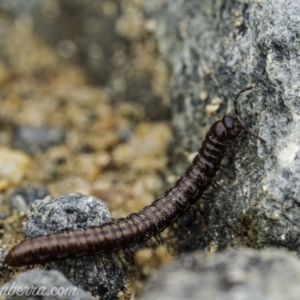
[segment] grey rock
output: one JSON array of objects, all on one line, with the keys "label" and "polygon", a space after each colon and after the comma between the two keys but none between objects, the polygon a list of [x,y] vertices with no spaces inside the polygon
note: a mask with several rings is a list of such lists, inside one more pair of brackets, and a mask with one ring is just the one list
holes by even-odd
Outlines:
[{"label": "grey rock", "polygon": [[[36,200],[31,206],[32,211],[30,216],[24,226],[24,232],[26,237],[30,238],[41,235],[93,226],[98,226],[110,220],[110,214],[107,208],[103,202],[95,197],[91,196],[85,196],[78,193],[67,194],[49,201],[43,200]],[[80,287],[94,295],[106,300],[115,299],[117,294],[124,289],[125,273],[120,262],[120,257],[115,254],[103,254],[101,257],[89,256],[78,259],[69,259],[62,261],[49,263],[45,266],[49,268],[61,271],[73,284]],[[123,264],[128,259],[132,259],[128,256],[122,260]]]},{"label": "grey rock", "polygon": [[[266,1],[251,0],[246,2],[221,0],[215,1],[206,0],[200,1],[195,0],[189,1],[175,0],[173,1],[147,1],[149,13],[157,20],[157,37],[161,50],[172,67],[171,90],[174,131],[174,160],[178,158],[173,170],[180,176],[187,163],[179,152],[183,148],[191,152],[196,151],[212,124],[226,114],[234,115],[233,100],[235,93],[246,86],[255,85],[255,90],[242,95],[238,103],[239,118],[246,128],[266,140],[266,144],[248,134],[244,134],[241,139],[234,143],[234,156],[242,158],[231,163],[228,167],[233,171],[236,167],[236,179],[232,180],[223,176],[218,182],[225,190],[211,200],[211,212],[206,211],[206,222],[190,235],[190,242],[197,242],[203,250],[209,246],[212,239],[216,247],[223,248],[234,245],[265,246],[282,246],[299,251],[300,241],[300,150],[299,135],[300,131],[299,106],[300,97],[299,54],[300,2],[291,0],[287,1],[270,0]],[[217,102],[216,97],[220,98],[222,102],[216,114],[206,113],[207,106]],[[199,239],[203,240],[207,239],[207,243],[201,243]]]},{"label": "grey rock", "polygon": [[41,299],[48,300],[52,299],[71,300],[92,300],[93,298],[80,288],[77,287],[72,284],[59,272],[55,270],[46,271],[44,270],[36,269],[23,272],[16,278],[12,280],[0,287],[1,295],[4,296],[4,299]]},{"label": "grey rock", "polygon": [[31,211],[31,214],[24,226],[23,232],[27,238],[31,238],[35,236],[49,234],[61,231],[78,229],[93,226],[98,226],[109,221],[110,219],[110,215],[109,211],[104,203],[96,197],[83,195],[79,193],[71,193],[49,200],[51,201],[43,200],[35,200],[30,207]]},{"label": "grey rock", "polygon": [[9,251],[5,248],[0,248],[0,263],[2,263],[2,261],[3,261],[5,257],[8,252]]},{"label": "grey rock", "polygon": [[2,219],[3,220],[7,218],[7,214],[3,212],[0,212],[0,219]]},{"label": "grey rock", "polygon": [[14,210],[20,213],[25,213],[28,208],[29,205],[34,201],[38,199],[43,199],[50,194],[47,188],[42,186],[33,185],[25,187],[19,188],[18,188],[11,192],[10,196],[9,194],[8,200],[10,205],[10,209],[13,211]]},{"label": "grey rock", "polygon": [[11,270],[8,266],[3,264],[4,259],[8,253],[8,250],[6,248],[2,248],[1,246],[0,251],[0,268],[1,276],[5,278],[5,277],[7,278],[11,272]]},{"label": "grey rock", "polygon": [[158,273],[145,287],[139,299],[146,300],[150,299],[177,300],[185,299],[194,300],[198,299],[225,300],[263,300],[267,299],[278,300],[294,300],[299,299],[300,288],[299,284],[300,276],[300,262],[296,257],[286,251],[272,250],[265,250],[259,251],[244,249],[239,250],[230,250],[213,255],[204,255],[200,253],[195,253],[187,255],[178,260],[164,270]]},{"label": "grey rock", "polygon": [[15,148],[21,149],[30,154],[34,154],[38,152],[42,152],[55,145],[61,143],[65,141],[66,135],[65,131],[62,129],[45,126],[40,127],[26,126],[22,126],[17,128],[16,133],[16,137],[13,143]]},{"label": "grey rock", "polygon": [[133,128],[129,127],[128,125],[127,127],[123,127],[119,129],[117,133],[119,141],[123,143],[128,141],[131,136],[132,136],[133,132]]}]

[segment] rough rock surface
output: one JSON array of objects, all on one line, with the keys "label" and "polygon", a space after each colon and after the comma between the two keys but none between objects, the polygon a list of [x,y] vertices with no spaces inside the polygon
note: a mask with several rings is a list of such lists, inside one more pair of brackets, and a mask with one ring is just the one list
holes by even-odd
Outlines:
[{"label": "rough rock surface", "polygon": [[98,226],[110,220],[110,214],[104,203],[98,199],[92,196],[87,196],[77,193],[67,194],[51,200],[38,200],[34,201],[30,208],[32,209],[31,214],[24,226],[24,233],[27,238],[31,238],[35,236],[49,234],[66,230],[71,230],[93,226]]},{"label": "rough rock surface", "polygon": [[253,299],[262,300],[266,299],[281,300],[288,300],[299,299],[300,263],[296,257],[286,251],[272,250],[255,251],[253,250],[244,249],[242,250],[231,250],[211,256],[195,253],[183,257],[159,273],[146,286],[139,299],[147,300],[154,299],[174,300],[179,299],[203,299],[236,300],[240,299],[247,300]]},{"label": "rough rock surface", "polygon": [[31,270],[21,273],[17,278],[12,280],[0,287],[4,299],[45,299],[50,300],[50,299],[73,300],[89,300],[94,299],[80,288],[73,285],[59,272],[55,270],[46,271],[38,269],[35,270]]},{"label": "rough rock surface", "polygon": [[[24,233],[26,237],[31,238],[36,236],[91,226],[98,226],[110,220],[110,215],[108,210],[102,201],[92,196],[85,196],[78,193],[67,194],[50,201],[44,200],[37,200],[32,205],[32,212],[24,227]],[[69,259],[62,261],[49,263],[46,267],[60,271],[74,284],[90,292],[93,296],[98,296],[102,299],[116,299],[118,293],[124,290],[125,278],[124,271],[121,263],[116,255],[113,254],[109,255],[101,255],[101,257],[88,256],[80,259]],[[123,258],[123,264],[126,259]]]},{"label": "rough rock surface", "polygon": [[0,250],[0,271],[2,275],[0,281],[1,282],[3,281],[3,277],[5,277],[7,278],[8,274],[9,276],[10,271],[8,266],[7,265],[3,265],[3,261],[8,252],[9,251],[5,248],[1,247]]},{"label": "rough rock surface", "polygon": [[[192,152],[198,148],[206,133],[214,122],[226,114],[234,114],[233,103],[234,94],[247,85],[255,85],[255,90],[242,95],[238,103],[239,118],[247,129],[265,139],[265,145],[259,140],[246,134],[239,140],[234,143],[234,155],[243,159],[235,159],[230,168],[235,169],[236,180],[223,177],[219,184],[225,188],[225,192],[220,191],[217,197],[212,200],[213,204],[205,226],[195,232],[192,241],[209,236],[202,230],[207,230],[216,247],[227,247],[231,245],[264,246],[282,246],[299,251],[300,241],[300,193],[300,148],[299,133],[300,129],[299,110],[299,51],[300,3],[296,1],[279,1],[275,0],[261,1],[229,1],[225,0],[211,1],[191,1],[175,0],[173,1],[148,1],[148,11],[157,21],[157,38],[161,49],[172,68],[171,92],[175,138],[174,148],[179,159],[185,160],[179,157],[182,148]],[[184,169],[183,164],[176,163],[175,167],[178,174]],[[200,243],[202,248],[208,247],[208,243]]]}]

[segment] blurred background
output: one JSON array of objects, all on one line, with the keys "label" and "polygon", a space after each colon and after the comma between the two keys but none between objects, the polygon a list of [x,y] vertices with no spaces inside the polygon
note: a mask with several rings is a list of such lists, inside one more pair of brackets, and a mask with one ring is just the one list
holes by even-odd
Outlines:
[{"label": "blurred background", "polygon": [[109,1],[87,0],[82,1],[32,0],[5,0],[0,2],[0,169],[1,231],[2,243],[9,247],[22,239],[22,221],[26,220],[25,214],[31,201],[49,195],[53,197],[68,193],[77,192],[101,198],[111,210],[112,217],[125,216],[152,202],[164,189],[163,177],[166,173],[167,159],[166,154],[171,137],[168,86],[169,70],[159,52],[153,34],[157,24],[144,11],[144,2],[140,0]]}]

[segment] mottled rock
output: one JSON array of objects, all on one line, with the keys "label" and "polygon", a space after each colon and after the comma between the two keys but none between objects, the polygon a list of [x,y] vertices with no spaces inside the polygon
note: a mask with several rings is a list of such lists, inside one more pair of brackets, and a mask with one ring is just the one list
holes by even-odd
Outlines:
[{"label": "mottled rock", "polygon": [[9,201],[10,207],[12,211],[14,210],[20,213],[25,213],[28,208],[29,205],[34,201],[39,199],[43,199],[50,194],[47,188],[42,186],[38,186],[32,185],[33,186],[29,186],[15,189],[9,196]]},{"label": "mottled rock", "polygon": [[3,261],[5,257],[8,252],[9,251],[5,248],[0,248],[0,263],[2,264]]},{"label": "mottled rock", "polygon": [[187,299],[194,300],[198,299],[241,300],[263,300],[267,299],[278,300],[294,300],[299,299],[300,288],[299,284],[300,276],[300,261],[293,255],[285,251],[273,250],[267,250],[259,251],[244,249],[239,250],[230,250],[210,256],[199,253],[195,253],[187,255],[178,260],[156,275],[145,287],[139,298],[145,300],[151,299],[176,300]]},{"label": "mottled rock", "polygon": [[[224,177],[219,182],[226,192],[220,191],[218,196],[212,200],[211,213],[206,209],[207,222],[192,234],[191,243],[207,236],[214,240],[214,247],[226,247],[233,245],[263,246],[267,245],[280,246],[299,250],[300,240],[300,193],[300,148],[299,89],[300,85],[299,68],[300,57],[298,28],[300,27],[300,1],[225,1],[196,0],[188,1],[176,0],[174,1],[147,1],[149,12],[157,22],[157,37],[161,50],[172,67],[171,91],[174,131],[174,169],[180,176],[186,162],[180,154],[182,148],[192,152],[196,151],[207,132],[216,119],[220,119],[225,114],[234,114],[233,101],[234,94],[245,86],[256,85],[255,90],[244,94],[238,102],[239,118],[247,129],[265,139],[267,144],[262,144],[260,140],[245,134],[243,139],[235,142],[234,149],[235,157],[243,158],[233,162],[229,168],[233,171],[236,167],[236,180]],[[216,97],[223,101],[218,101],[219,108],[215,114],[207,113],[212,111],[206,109],[208,105],[216,105]],[[213,244],[208,242],[200,246],[206,248]]]},{"label": "mottled rock", "polygon": [[98,226],[110,220],[110,214],[105,204],[100,200],[92,196],[87,196],[77,193],[72,193],[48,200],[37,200],[33,202],[30,208],[31,210],[31,214],[24,226],[24,233],[27,238],[31,238],[35,236],[49,234],[61,231],[77,229],[92,226]]},{"label": "mottled rock", "polygon": [[43,299],[48,300],[52,299],[71,300],[92,300],[93,298],[80,288],[75,286],[68,281],[61,273],[55,270],[46,271],[44,270],[36,269],[23,272],[16,278],[12,280],[0,287],[1,295],[4,296],[4,299]]},{"label": "mottled rock", "polygon": [[[31,206],[32,212],[24,227],[25,236],[29,238],[41,235],[93,226],[98,226],[110,220],[110,214],[107,208],[102,201],[92,196],[85,196],[78,193],[67,194],[49,201],[43,200],[36,200]],[[100,257],[89,256],[78,259],[68,259],[63,261],[48,263],[47,268],[56,269],[60,271],[74,284],[81,287],[92,294],[106,300],[111,299],[116,299],[118,292],[125,290],[124,283],[125,285],[124,271],[118,256],[113,254],[109,255],[107,254]]]},{"label": "mottled rock", "polygon": [[21,149],[28,153],[33,154],[44,151],[53,146],[57,144],[61,143],[65,141],[66,135],[65,131],[62,129],[45,126],[40,127],[26,126],[22,126],[17,128],[16,133],[16,137],[14,143],[13,143],[15,148]]},{"label": "mottled rock", "polygon": [[6,247],[1,247],[0,250],[0,275],[1,273],[0,280],[0,299],[3,295],[1,292],[1,286],[7,282],[10,277],[11,279],[15,272],[15,270],[11,270],[13,269],[8,266],[9,265],[3,264],[3,262],[5,258],[8,253],[8,249],[4,248]]},{"label": "mottled rock", "polygon": [[6,148],[0,148],[0,188],[5,189],[11,185],[17,184],[21,181],[28,169],[31,163],[30,157],[21,151],[17,151]]},{"label": "mottled rock", "polygon": [[3,276],[7,276],[10,272],[9,267],[7,265],[3,265],[3,262],[5,257],[8,253],[8,250],[5,248],[0,248],[0,271],[2,275]]}]

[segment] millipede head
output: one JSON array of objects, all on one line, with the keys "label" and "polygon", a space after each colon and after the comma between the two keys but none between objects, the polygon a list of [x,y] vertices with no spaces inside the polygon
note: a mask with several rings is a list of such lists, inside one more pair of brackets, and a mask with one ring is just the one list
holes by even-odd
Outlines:
[{"label": "millipede head", "polygon": [[231,140],[234,140],[241,132],[244,128],[244,127],[239,120],[235,117],[226,116],[222,118],[222,122],[227,130],[227,138]]},{"label": "millipede head", "polygon": [[249,86],[245,88],[244,88],[237,93],[234,99],[235,116],[234,117],[228,116],[223,117],[222,119],[222,123],[226,129],[227,137],[229,140],[233,140],[240,134],[243,129],[251,135],[259,139],[264,142],[266,141],[254,134],[245,129],[238,117],[237,101],[241,94],[245,92],[254,88],[253,86]]}]

